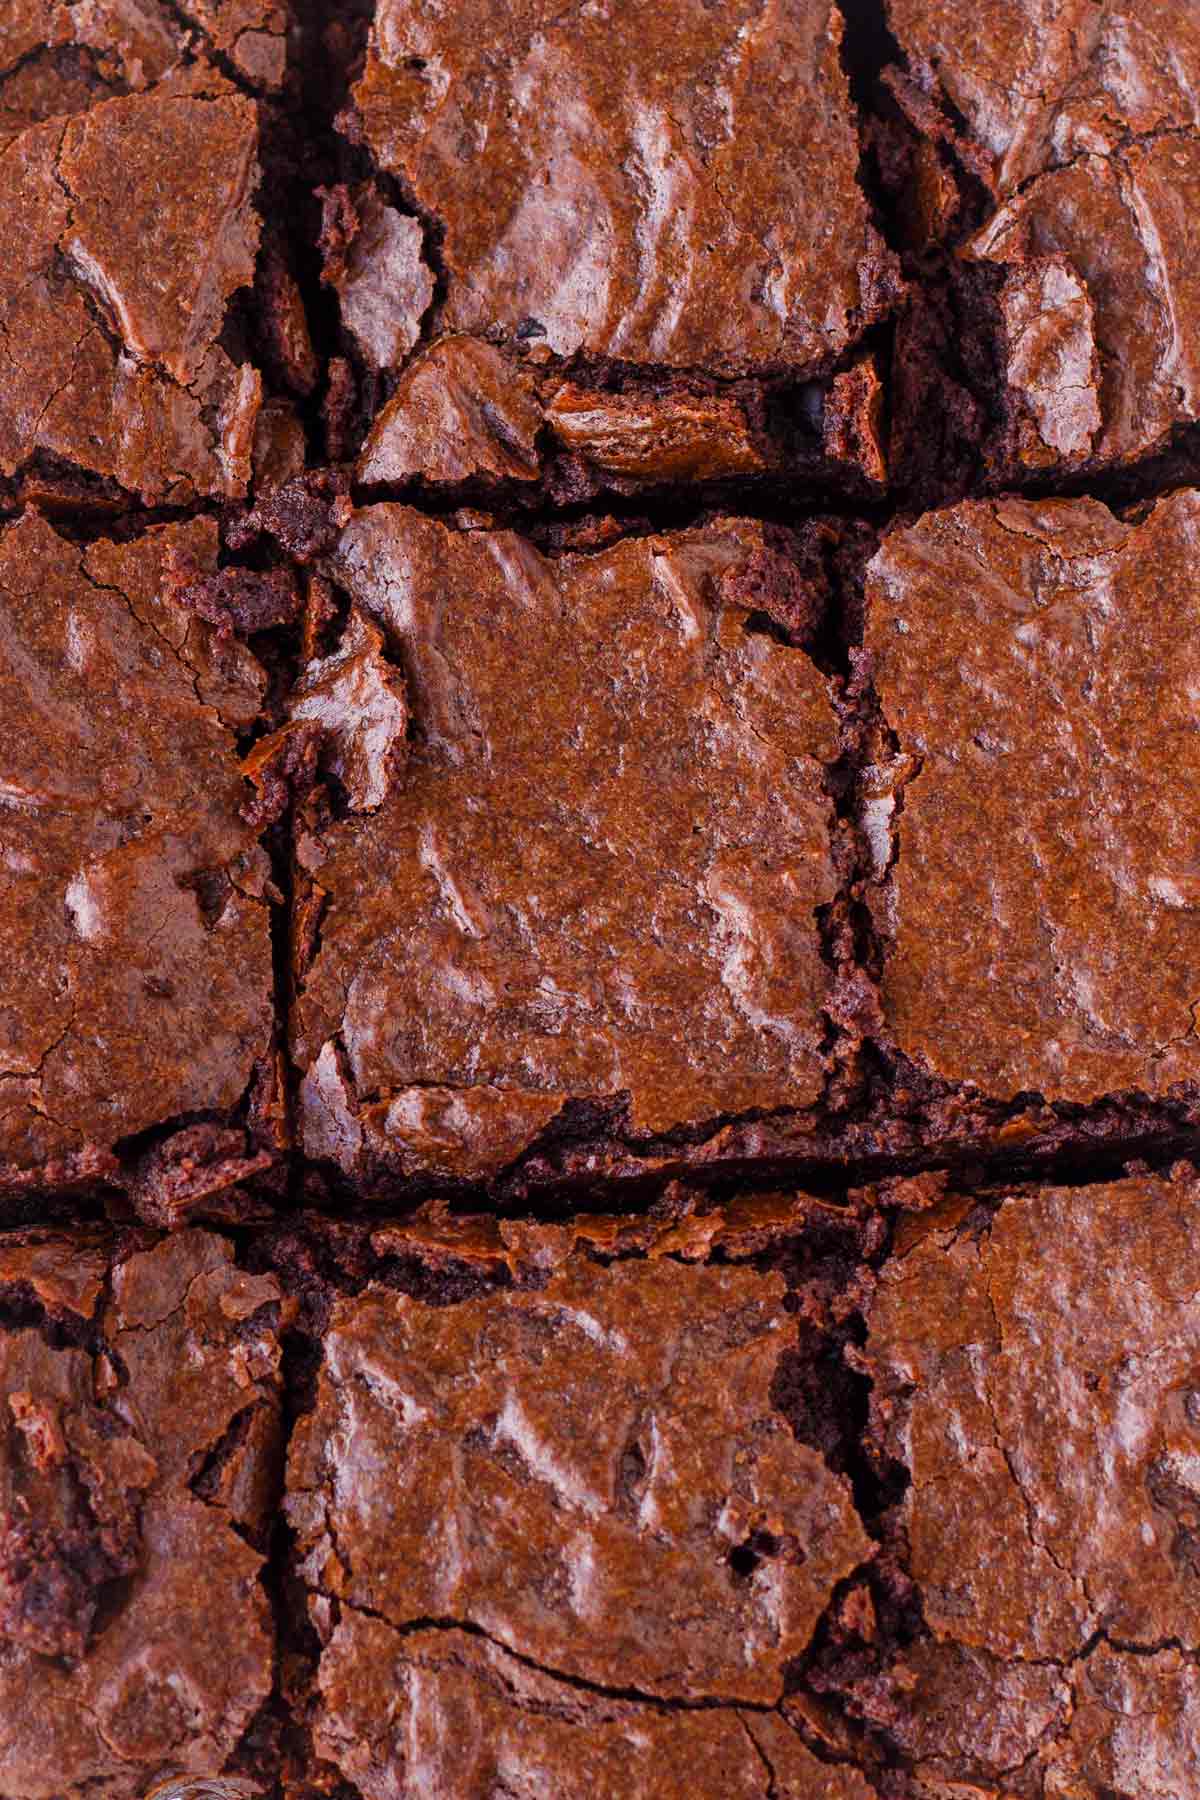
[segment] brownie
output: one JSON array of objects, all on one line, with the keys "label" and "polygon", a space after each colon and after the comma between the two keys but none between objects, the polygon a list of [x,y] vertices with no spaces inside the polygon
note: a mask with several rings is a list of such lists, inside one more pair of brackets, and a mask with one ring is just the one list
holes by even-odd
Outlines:
[{"label": "brownie", "polygon": [[689,531],[626,538],[604,551],[547,557],[513,532],[456,531],[412,509],[385,503],[354,514],[330,563],[351,602],[339,647],[302,676],[294,717],[322,721],[340,808],[300,818],[295,851],[313,921],[311,963],[301,941],[292,1034],[303,1148],[369,1183],[395,1178],[491,1179],[564,1124],[585,1140],[584,1166],[599,1172],[608,1136],[652,1140],[685,1128],[709,1136],[725,1116],[781,1107],[816,1114],[831,1070],[827,1013],[834,1000],[819,916],[836,898],[835,821],[826,778],[840,748],[832,685],[805,653],[760,626],[763,576],[788,559],[759,524],[722,518]]},{"label": "brownie", "polygon": [[[969,231],[954,236],[955,278],[984,296],[993,363],[986,462],[1001,480],[1119,465],[1162,449],[1178,431],[1200,420],[1196,349],[1200,318],[1193,225],[1200,182],[1200,22],[1187,0],[1162,0],[1151,8],[1104,0],[1080,13],[1024,0],[993,0],[983,8],[955,0],[885,0],[888,23],[904,59],[907,83],[925,103],[918,135],[943,163],[959,158],[985,199]],[[954,368],[958,350],[946,346],[947,367]]]},{"label": "brownie", "polygon": [[[386,393],[358,462],[359,479],[376,485],[505,485],[559,502],[674,483],[808,480],[872,493],[883,480],[880,381],[863,339],[899,298],[898,270],[877,229],[858,175],[861,146],[842,57],[843,20],[831,0],[712,7],[696,0],[663,10],[648,3],[568,14],[524,4],[503,18],[481,3],[429,18],[405,0],[380,0],[343,132],[370,157],[370,175],[326,189],[326,280],[337,290],[347,339],[372,394]],[[420,332],[429,343],[418,364],[402,367]],[[442,422],[454,422],[455,446],[442,442]]]},{"label": "brownie", "polygon": [[1196,1475],[1200,1409],[1195,1354],[1194,1210],[1200,1191],[1190,1164],[1167,1175],[1138,1175],[1115,1181],[955,1199],[907,1233],[881,1276],[865,1357],[874,1381],[871,1430],[878,1455],[903,1465],[911,1479],[898,1514],[911,1576],[920,1588],[923,1617],[920,1633],[881,1670],[851,1685],[856,1711],[897,1745],[912,1768],[914,1795],[1186,1795],[1194,1789],[1200,1733],[1200,1684],[1194,1650],[1200,1490]]},{"label": "brownie", "polygon": [[[46,466],[75,476],[68,497],[114,506],[127,494],[150,504],[191,502],[199,496],[236,497],[246,494],[262,380],[252,361],[222,344],[229,302],[254,279],[260,225],[252,200],[259,173],[256,104],[207,63],[171,64],[151,86],[147,77],[159,64],[93,20],[111,61],[138,77],[129,93],[100,91],[83,107],[79,95],[47,96],[45,113],[11,136],[0,153],[0,194],[9,246],[0,283],[6,373],[0,388],[0,473],[19,493],[45,477]],[[56,7],[52,10],[80,30],[96,9]]]},{"label": "brownie", "polygon": [[27,1233],[0,1242],[4,1411],[0,1431],[0,1787],[13,1800],[138,1799],[169,1774],[212,1776],[235,1764],[241,1739],[272,1688],[274,1631],[261,1571],[280,1475],[279,1283],[237,1268],[228,1241],[193,1229],[143,1243],[112,1243],[104,1235]]},{"label": "brownie", "polygon": [[445,1306],[373,1286],[335,1302],[323,1335],[314,1407],[297,1422],[289,1458],[286,1505],[320,1659],[307,1699],[313,1753],[367,1800],[417,1790],[459,1795],[505,1792],[798,1795],[865,1800],[870,1791],[854,1771],[823,1766],[778,1712],[788,1662],[804,1649],[834,1587],[871,1553],[845,1480],[794,1435],[772,1400],[781,1353],[796,1336],[781,1277],[743,1266],[685,1267],[667,1258],[604,1263],[546,1246],[537,1283],[503,1287]]},{"label": "brownie", "polygon": [[0,1213],[0,1794],[11,1800],[402,1800],[683,1800],[1200,1800],[1200,1383],[1193,1245],[1200,1179],[1195,573],[1200,532],[1199,13],[1183,0],[626,0],[558,8],[521,0],[0,0]]},{"label": "brownie", "polygon": [[865,639],[879,710],[869,729],[861,815],[873,867],[867,889],[879,945],[882,1042],[943,1092],[982,1096],[1025,1109],[1030,1133],[1050,1122],[1045,1106],[1090,1107],[1110,1096],[1155,1096],[1194,1125],[1200,1062],[1194,1031],[1196,937],[1191,795],[1200,775],[1194,747],[1190,600],[1200,496],[1188,489],[1162,499],[1138,519],[1122,520],[1097,501],[1004,499],[964,503],[890,532],[867,570]]},{"label": "brownie", "polygon": [[6,1190],[57,1186],[72,1179],[117,1177],[120,1152],[142,1150],[141,1134],[173,1125],[216,1128],[221,1156],[257,1166],[273,1159],[242,1132],[248,1093],[271,1073],[273,1021],[269,862],[241,811],[255,791],[240,770],[236,733],[257,717],[266,677],[244,642],[220,634],[164,592],[165,565],[173,554],[213,566],[218,536],[210,518],[152,528],[132,541],[70,542],[30,511],[0,534],[0,712],[21,726],[3,734],[0,1007],[0,1165]]}]

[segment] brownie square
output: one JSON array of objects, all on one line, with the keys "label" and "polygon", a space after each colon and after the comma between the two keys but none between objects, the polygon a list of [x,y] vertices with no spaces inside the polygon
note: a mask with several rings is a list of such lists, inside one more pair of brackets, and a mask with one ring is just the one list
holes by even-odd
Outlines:
[{"label": "brownie square", "polygon": [[[252,201],[259,174],[256,104],[207,64],[172,64],[155,87],[144,87],[150,68],[126,41],[99,30],[100,41],[141,91],[101,95],[81,110],[79,94],[44,93],[46,115],[11,137],[0,153],[0,205],[7,224],[7,251],[0,277],[5,373],[0,388],[0,473],[20,488],[47,467],[69,472],[79,499],[86,480],[109,506],[135,496],[150,504],[191,502],[200,496],[231,498],[246,494],[262,381],[251,361],[234,359],[220,343],[230,297],[253,281],[260,226]],[[55,12],[81,24],[91,10],[57,8]]]},{"label": "brownie square", "polygon": [[610,1785],[635,1795],[807,1793],[858,1799],[870,1792],[852,1771],[825,1769],[775,1711],[789,1660],[803,1651],[834,1587],[870,1553],[845,1480],[794,1435],[772,1399],[782,1353],[797,1340],[781,1277],[745,1267],[686,1267],[665,1259],[609,1264],[568,1253],[524,1287],[499,1287],[456,1305],[430,1304],[377,1286],[335,1301],[324,1337],[314,1408],[298,1422],[289,1459],[287,1509],[320,1656],[306,1714],[314,1752],[369,1800],[424,1786],[448,1794],[542,1791],[578,1796]]},{"label": "brownie square", "polygon": [[[955,137],[983,216],[957,247],[964,275],[978,296],[970,332],[987,331],[993,358],[989,460],[1000,479],[1124,463],[1167,446],[1178,428],[1200,420],[1200,292],[1195,221],[1200,182],[1200,24],[1189,0],[1161,0],[1149,8],[1110,0],[1086,10],[1086,25],[1059,8],[996,0],[982,8],[956,0],[887,0],[888,20],[908,63],[904,82],[919,92],[930,177]],[[960,368],[960,346],[946,344],[946,368]]]},{"label": "brownie square", "polygon": [[[175,553],[211,569],[218,549],[215,524],[203,519],[150,530],[132,542],[69,542],[31,511],[0,533],[0,711],[11,724],[0,747],[0,943],[0,1164],[8,1190],[117,1174],[114,1149],[153,1126],[228,1121],[269,1067],[273,1026],[273,980],[268,914],[269,864],[242,812],[252,792],[240,771],[235,733],[256,719],[265,678],[252,653],[164,595],[166,558]],[[243,1144],[236,1131],[222,1140],[226,1156]]]},{"label": "brownie square", "polygon": [[1158,502],[1143,518],[1123,521],[1092,500],[968,502],[890,532],[868,570],[866,635],[880,710],[865,787],[864,820],[875,871],[867,889],[880,942],[883,1039],[913,1070],[960,1092],[1013,1102],[1087,1106],[1118,1095],[1164,1101],[1160,1116],[1193,1120],[1200,1055],[1195,1034],[1196,963],[1200,953],[1193,816],[1200,779],[1195,720],[1192,618],[1200,496],[1186,489]]},{"label": "brownie square", "polygon": [[231,1244],[208,1232],[188,1231],[143,1244],[112,1245],[104,1236],[27,1234],[0,1243],[2,1413],[0,1427],[0,1789],[21,1800],[141,1799],[171,1774],[215,1775],[233,1765],[241,1737],[272,1688],[274,1628],[261,1576],[278,1479],[280,1450],[279,1283],[236,1268]]},{"label": "brownie square", "polygon": [[[876,492],[882,477],[880,382],[870,357],[850,367],[850,354],[898,297],[899,279],[858,179],[860,141],[841,56],[842,18],[830,0],[715,7],[693,0],[664,9],[648,0],[568,14],[524,4],[503,18],[476,0],[434,17],[405,0],[379,0],[352,112],[340,122],[429,225],[425,247],[377,180],[342,185],[329,195],[327,279],[337,288],[353,353],[371,375],[398,370],[424,313],[431,349],[386,392],[357,467],[365,483],[503,484],[561,501],[664,484],[804,477]],[[436,420],[454,420],[456,443],[439,442]]]},{"label": "brownie square", "polygon": [[1190,1164],[1169,1174],[954,1198],[906,1232],[881,1277],[866,1348],[876,1452],[911,1475],[896,1522],[921,1599],[923,1623],[883,1676],[852,1686],[856,1711],[885,1729],[911,1768],[918,1794],[973,1791],[1067,1796],[1187,1794],[1193,1789],[1200,1745],[1200,1681],[1194,1657],[1200,1430],[1194,1265],[1197,1176]]},{"label": "brownie square", "polygon": [[[728,1116],[782,1108],[816,1119],[832,1065],[828,1016],[835,976],[823,946],[822,917],[838,893],[829,773],[840,748],[832,685],[804,652],[777,641],[756,602],[773,573],[782,588],[796,574],[764,526],[726,518],[686,531],[626,539],[598,553],[546,557],[512,532],[457,531],[404,506],[361,509],[344,530],[331,565],[352,606],[342,646],[301,678],[294,715],[326,724],[326,766],[344,790],[343,815],[300,826],[296,858],[312,889],[302,903],[292,1047],[302,1074],[298,1112],[305,1150],[369,1184],[389,1178],[492,1179],[553,1130],[573,1136],[583,1174],[631,1162],[623,1140],[651,1151],[668,1133],[708,1139]],[[411,714],[405,737],[395,689],[400,677]]]}]

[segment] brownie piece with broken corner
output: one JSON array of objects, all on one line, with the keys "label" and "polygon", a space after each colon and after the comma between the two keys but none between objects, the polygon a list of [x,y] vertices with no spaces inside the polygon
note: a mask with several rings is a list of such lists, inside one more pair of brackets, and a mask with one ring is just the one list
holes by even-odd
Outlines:
[{"label": "brownie piece with broken corner", "polygon": [[897,1062],[899,1086],[930,1101],[921,1124],[943,1150],[971,1140],[1017,1148],[1107,1109],[1133,1133],[1148,1106],[1164,1125],[1196,1127],[1200,1097],[1195,968],[1200,951],[1195,818],[1200,772],[1195,727],[1194,613],[1200,494],[1184,489],[1125,521],[1094,500],[994,500],[964,503],[889,532],[866,572],[866,641],[878,710],[869,721],[861,809],[874,874],[865,886],[879,943],[880,1040]]},{"label": "brownie piece with broken corner", "polygon": [[762,608],[791,597],[803,622],[803,585],[782,533],[727,517],[686,531],[627,538],[600,552],[547,557],[514,532],[458,530],[395,503],[360,509],[344,529],[329,566],[351,603],[341,642],[300,677],[289,732],[320,723],[335,813],[301,812],[296,837],[298,901],[291,1045],[301,1076],[298,1119],[306,1155],[328,1160],[374,1197],[405,1181],[492,1180],[520,1157],[533,1180],[532,1147],[566,1128],[578,1173],[640,1172],[719,1153],[713,1141],[729,1117],[787,1109],[797,1135],[816,1130],[833,1066],[830,1022],[838,979],[822,925],[838,894],[838,830],[829,784],[840,746],[835,684]]},{"label": "brownie piece with broken corner", "polygon": [[228,1768],[269,1778],[271,1770],[242,1757],[239,1746],[273,1686],[274,1628],[262,1574],[282,1468],[279,1332],[286,1310],[276,1278],[238,1269],[227,1241],[193,1229],[165,1238],[26,1232],[0,1241],[0,1790],[14,1800],[139,1800],[169,1774],[214,1775]]},{"label": "brownie piece with broken corner", "polygon": [[[715,7],[693,0],[664,9],[647,1],[566,15],[538,2],[517,6],[503,20],[477,0],[434,18],[409,0],[379,0],[362,73],[341,128],[371,155],[378,178],[327,189],[326,278],[337,290],[347,336],[372,392],[387,395],[358,461],[363,482],[504,485],[533,503],[675,484],[812,480],[870,494],[883,481],[879,379],[862,339],[895,305],[900,281],[858,181],[860,142],[841,56],[842,18],[830,0]],[[411,370],[403,365],[423,329],[429,346]]]},{"label": "brownie piece with broken corner", "polygon": [[0,147],[0,203],[6,223],[7,247],[0,283],[6,371],[0,387],[0,474],[11,491],[41,496],[66,483],[64,506],[115,508],[136,498],[152,505],[240,497],[247,492],[263,380],[252,361],[222,344],[230,299],[254,280],[260,223],[253,201],[259,174],[256,103],[207,63],[151,54],[96,18],[97,7],[53,8],[64,34],[93,32],[115,74],[110,88],[98,73],[87,105],[47,93],[45,109]]},{"label": "brownie piece with broken corner", "polygon": [[[257,718],[265,677],[253,653],[168,596],[166,572],[173,555],[212,568],[217,552],[216,524],[206,518],[151,529],[130,542],[68,542],[32,511],[0,533],[0,713],[14,725],[0,744],[0,944],[0,1165],[7,1196],[89,1180],[150,1181],[150,1212],[165,1221],[185,1193],[212,1192],[215,1157],[224,1189],[274,1160],[268,1132],[254,1143],[245,1130],[273,1077],[273,981],[268,912],[273,892],[268,861],[243,813],[255,796],[239,765],[236,734]],[[145,1136],[177,1122],[191,1134],[171,1151]]]},{"label": "brownie piece with broken corner", "polygon": [[[994,480],[1054,476],[1114,467],[1163,449],[1181,429],[1200,422],[1200,284],[1197,280],[1196,198],[1200,195],[1200,20],[1189,0],[1160,0],[1151,7],[1109,0],[1076,11],[1040,0],[990,0],[982,7],[959,0],[885,0],[888,22],[908,67],[893,83],[916,130],[929,185],[959,158],[978,196],[968,231],[954,235],[952,278],[972,293],[969,329],[986,337],[992,365],[981,398],[986,466]],[[905,412],[906,355],[897,358],[899,412]],[[960,346],[943,345],[947,370],[960,369]],[[923,411],[919,380],[911,393]]]},{"label": "brownie piece with broken corner", "polygon": [[877,1458],[910,1476],[893,1527],[922,1606],[908,1642],[881,1656],[850,1655],[842,1667],[848,1706],[889,1762],[910,1770],[912,1800],[941,1800],[964,1793],[1069,1800],[1099,1795],[1175,1796],[1193,1792],[1200,1747],[1200,1680],[1194,1600],[1200,1525],[1200,1368],[1196,1354],[1195,1216],[1200,1190],[1194,1165],[1089,1184],[952,1195],[901,1233],[871,1308],[865,1366],[872,1379],[871,1438]]},{"label": "brownie piece with broken corner", "polygon": [[[296,1793],[321,1792],[339,1776],[367,1800],[404,1792],[695,1795],[867,1800],[871,1790],[856,1770],[822,1764],[778,1710],[789,1660],[803,1651],[836,1585],[872,1554],[845,1480],[789,1428],[774,1393],[782,1357],[797,1335],[781,1276],[749,1266],[683,1265],[666,1256],[605,1261],[588,1253],[633,1220],[546,1228],[478,1222],[482,1233],[504,1238],[511,1277],[459,1300],[413,1298],[378,1283],[334,1299],[321,1333],[313,1408],[299,1418],[290,1449],[286,1502],[315,1668],[294,1702],[311,1749]],[[462,1225],[449,1246],[464,1249]]]}]

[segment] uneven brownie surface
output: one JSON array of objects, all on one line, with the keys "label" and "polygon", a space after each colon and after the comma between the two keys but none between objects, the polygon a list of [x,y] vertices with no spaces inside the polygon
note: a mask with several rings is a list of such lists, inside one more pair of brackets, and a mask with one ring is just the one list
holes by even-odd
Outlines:
[{"label": "uneven brownie surface", "polygon": [[[320,1651],[310,1722],[315,1749],[369,1796],[438,1780],[452,1793],[549,1783],[582,1794],[588,1771],[611,1780],[624,1760],[634,1793],[669,1791],[687,1775],[670,1767],[683,1723],[697,1724],[698,1777],[737,1793],[766,1794],[767,1773],[819,1783],[824,1771],[777,1713],[787,1662],[803,1650],[834,1586],[870,1552],[845,1480],[796,1437],[775,1406],[780,1360],[798,1341],[782,1278],[746,1267],[688,1266],[664,1257],[605,1265],[580,1252],[561,1259],[570,1234],[544,1234],[539,1278],[443,1306],[376,1288],[335,1303],[324,1338],[314,1409],[297,1423],[289,1462],[287,1507]],[[397,1482],[380,1485],[373,1471],[392,1468]]]},{"label": "uneven brownie surface", "polygon": [[1191,1270],[1196,1177],[1190,1165],[1171,1174],[994,1196],[985,1208],[959,1203],[935,1212],[886,1267],[872,1311],[866,1357],[874,1382],[871,1428],[879,1455],[901,1462],[912,1478],[896,1520],[922,1598],[924,1630],[881,1679],[865,1680],[856,1691],[859,1710],[891,1733],[913,1763],[916,1794],[944,1794],[975,1782],[983,1792],[1049,1795],[1188,1793],[1193,1785],[1200,1725],[1194,1598],[1197,1512],[1196,1296]]},{"label": "uneven brownie surface", "polygon": [[1198,491],[1192,197],[1200,53],[1189,9],[853,1],[435,11],[395,0],[19,0],[0,17],[0,184],[10,239],[0,303],[0,1792],[14,1800],[139,1797],[173,1775],[224,1776],[279,1800],[619,1795],[887,1800],[1181,1800],[1197,1787],[1195,1197],[1193,536]]},{"label": "uneven brownie surface", "polygon": [[359,660],[354,699],[367,684],[367,631],[384,631],[407,684],[409,738],[400,738],[396,702],[376,713],[332,700],[330,663],[321,663],[325,702],[311,711],[302,681],[298,716],[327,719],[351,817],[299,836],[296,855],[321,899],[318,950],[302,984],[293,1030],[305,1150],[354,1172],[377,1163],[401,1173],[480,1177],[499,1172],[566,1110],[583,1102],[618,1113],[642,1137],[753,1108],[812,1107],[823,1093],[829,974],[817,916],[836,896],[832,808],[824,780],[839,746],[830,685],[804,652],[755,627],[755,574],[787,559],[757,525],[724,519],[690,532],[635,538],[594,554],[546,558],[512,533],[454,532],[410,509],[381,505],[359,512],[342,533],[331,567],[352,601],[340,666]]},{"label": "uneven brownie surface", "polygon": [[211,1775],[229,1767],[248,1723],[271,1690],[274,1637],[270,1604],[260,1578],[277,1483],[280,1445],[279,1284],[272,1276],[241,1273],[228,1243],[204,1231],[115,1248],[102,1237],[27,1235],[0,1246],[0,1296],[16,1316],[0,1336],[5,1410],[0,1426],[0,1790],[24,1800],[69,1794],[140,1800],[158,1778],[177,1773]]},{"label": "uneven brownie surface", "polygon": [[235,731],[257,717],[265,675],[244,644],[225,638],[164,595],[164,560],[185,553],[202,566],[215,561],[217,529],[205,518],[152,530],[132,543],[71,543],[30,511],[0,535],[1,694],[4,714],[2,843],[0,1158],[12,1183],[54,1186],[75,1168],[106,1172],[117,1141],[186,1114],[231,1114],[268,1058],[273,1026],[267,858],[241,811],[251,791],[239,769]]},{"label": "uneven brownie surface", "polygon": [[980,501],[930,515],[887,536],[866,577],[866,639],[882,714],[880,756],[863,809],[875,867],[872,906],[883,942],[882,1027],[900,1049],[937,1075],[1007,1098],[1028,1091],[1077,1102],[1127,1088],[1159,1093],[1196,1080],[1192,792],[1196,785],[1191,620],[1195,547],[1200,513],[1194,491],[1163,498],[1141,521],[1123,521],[1092,501]]}]

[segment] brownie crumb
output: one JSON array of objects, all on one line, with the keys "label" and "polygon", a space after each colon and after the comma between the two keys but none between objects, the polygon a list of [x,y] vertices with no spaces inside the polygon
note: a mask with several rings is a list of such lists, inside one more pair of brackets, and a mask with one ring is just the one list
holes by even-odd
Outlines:
[{"label": "brownie crumb", "polygon": [[247,636],[295,622],[301,606],[295,574],[288,568],[275,568],[265,573],[232,567],[207,572],[189,552],[171,549],[164,564],[164,586],[168,598],[192,611],[214,627],[218,639],[228,639],[235,630]]}]

